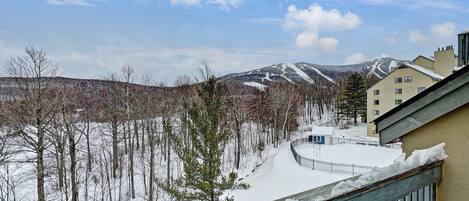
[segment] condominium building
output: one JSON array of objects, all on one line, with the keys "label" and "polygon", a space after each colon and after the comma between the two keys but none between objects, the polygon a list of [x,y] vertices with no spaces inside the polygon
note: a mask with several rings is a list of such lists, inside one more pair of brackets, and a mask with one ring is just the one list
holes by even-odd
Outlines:
[{"label": "condominium building", "polygon": [[434,53],[433,59],[422,56],[419,56],[411,62],[404,63],[396,68],[385,77],[367,90],[367,117],[368,125],[367,132],[369,136],[376,136],[376,128],[373,121],[381,115],[387,112],[429,87],[453,73],[455,65],[457,66],[458,59],[452,46],[445,46],[447,47],[438,48]]}]

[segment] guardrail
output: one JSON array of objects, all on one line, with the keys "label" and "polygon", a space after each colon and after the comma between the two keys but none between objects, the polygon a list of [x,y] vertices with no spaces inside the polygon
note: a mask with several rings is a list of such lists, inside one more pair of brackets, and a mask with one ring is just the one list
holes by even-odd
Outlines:
[{"label": "guardrail", "polygon": [[352,164],[337,163],[313,159],[302,156],[297,152],[295,148],[299,145],[304,144],[311,144],[314,142],[309,142],[307,138],[302,138],[292,141],[290,144],[290,148],[296,162],[301,166],[311,168],[314,170],[319,170],[328,172],[333,173],[347,174],[356,175],[361,174],[370,170],[375,167]]}]

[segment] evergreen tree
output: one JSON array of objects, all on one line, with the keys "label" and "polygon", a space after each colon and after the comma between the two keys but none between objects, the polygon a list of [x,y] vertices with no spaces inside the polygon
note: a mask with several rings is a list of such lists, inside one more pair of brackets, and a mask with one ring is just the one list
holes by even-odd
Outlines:
[{"label": "evergreen tree", "polygon": [[224,191],[232,189],[244,189],[248,187],[246,184],[236,182],[237,175],[234,171],[226,175],[222,172],[222,168],[221,159],[230,134],[222,122],[223,118],[221,94],[214,77],[210,77],[207,81],[201,84],[201,88],[198,90],[199,102],[194,101],[189,109],[189,119],[184,122],[189,130],[190,143],[185,142],[182,134],[178,135],[173,133],[169,122],[165,120],[164,127],[165,131],[171,138],[174,151],[183,162],[184,174],[179,178],[172,182],[172,186],[163,187],[167,192],[177,200],[192,200],[215,201],[220,200]]},{"label": "evergreen tree", "polygon": [[347,78],[346,83],[344,88],[339,96],[339,105],[341,113],[346,116],[354,119],[354,124],[358,124],[357,119],[359,115],[363,117],[366,113],[366,85],[363,76],[358,73],[353,73]]}]

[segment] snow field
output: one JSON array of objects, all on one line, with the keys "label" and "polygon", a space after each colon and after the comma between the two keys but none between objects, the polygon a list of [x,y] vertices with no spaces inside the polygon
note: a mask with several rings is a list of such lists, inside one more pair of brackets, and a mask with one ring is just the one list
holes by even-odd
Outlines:
[{"label": "snow field", "polygon": [[374,167],[383,167],[392,164],[393,162],[402,152],[400,149],[396,149],[363,145],[349,144],[328,145],[308,144],[304,144],[298,146],[296,150],[301,156],[312,159],[335,163],[351,164]]}]

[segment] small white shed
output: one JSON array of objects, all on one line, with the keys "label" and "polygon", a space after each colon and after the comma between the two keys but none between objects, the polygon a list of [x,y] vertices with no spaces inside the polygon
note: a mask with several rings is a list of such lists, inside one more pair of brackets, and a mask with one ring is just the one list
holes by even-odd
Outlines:
[{"label": "small white shed", "polygon": [[313,126],[311,134],[308,137],[310,142],[314,141],[315,143],[322,144],[331,144],[331,138],[334,133],[334,127],[327,127],[317,126]]}]

